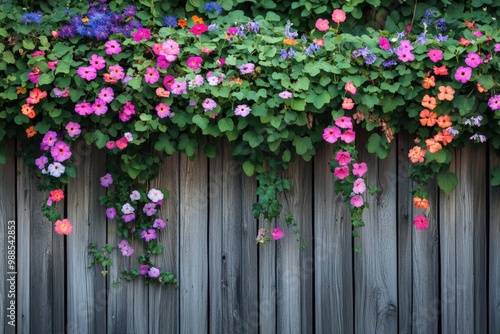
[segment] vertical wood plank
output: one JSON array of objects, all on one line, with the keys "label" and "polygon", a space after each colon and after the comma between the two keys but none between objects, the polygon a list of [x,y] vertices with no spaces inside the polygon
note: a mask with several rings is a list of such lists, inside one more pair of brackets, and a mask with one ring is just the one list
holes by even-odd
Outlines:
[{"label": "vertical wood plank", "polygon": [[[179,272],[179,211],[180,155],[177,153],[167,158],[164,163],[162,163],[158,177],[151,184],[151,186],[158,189],[168,189],[170,194],[169,198],[165,200],[161,207],[160,216],[166,223],[166,228],[158,233],[160,242],[164,245],[163,253],[155,258],[162,270],[168,270],[178,278]],[[172,286],[163,286],[153,285],[149,287],[149,328],[150,333],[179,333],[179,315],[180,290]]]},{"label": "vertical wood plank", "polygon": [[468,147],[454,153],[449,171],[455,172],[459,179],[459,184],[456,190],[449,196],[442,194],[440,221],[441,225],[441,253],[442,265],[441,276],[442,306],[443,314],[442,318],[443,332],[464,332],[485,333],[487,328],[486,289],[486,182],[485,175],[487,175],[485,150]]},{"label": "vertical wood plank", "polygon": [[[259,246],[258,250],[259,256],[259,333],[266,334],[276,333],[276,318],[277,314],[276,307],[277,303],[276,288],[276,243],[272,242],[268,242]],[[265,227],[261,222],[258,227]]]},{"label": "vertical wood plank", "polygon": [[[396,252],[397,246],[397,208],[396,204],[397,188],[396,150],[393,146],[390,154],[383,160],[377,159],[375,155],[367,153],[365,146],[360,144],[358,160],[366,162],[368,166],[367,179],[367,186],[376,185],[380,191],[374,196],[368,196],[369,209],[365,210],[363,217],[366,226],[360,228],[360,238],[354,241],[362,247],[360,253],[354,255],[355,275],[355,333],[397,333],[397,256]],[[360,135],[357,141],[361,143],[366,142],[362,137],[367,135],[358,131]]]},{"label": "vertical wood plank", "polygon": [[[0,265],[0,306],[3,311],[0,320],[0,328],[3,328],[5,333],[16,333],[15,321],[19,322],[19,306],[20,298],[16,301],[15,294],[19,295],[20,286],[17,274],[8,274],[17,272],[16,264],[9,264],[8,257],[17,254],[17,262],[26,261],[19,256],[19,250],[22,246],[18,239],[19,233],[14,233],[18,222],[16,220],[16,170],[15,147],[15,142],[11,140],[5,143],[6,154],[7,160],[5,164],[0,164],[0,196],[0,248],[1,252]],[[12,306],[11,301],[17,302]],[[10,282],[17,282],[17,284],[10,284]],[[14,308],[14,311],[7,310]]]},{"label": "vertical wood plank", "polygon": [[196,160],[191,161],[185,156],[181,155],[180,214],[180,269],[179,282],[181,298],[180,303],[180,333],[206,333],[208,329],[208,226],[208,217],[206,209],[208,205],[207,183],[208,185],[207,161],[202,149],[198,149]]},{"label": "vertical wood plank", "polygon": [[[277,242],[277,294],[278,298],[277,313],[277,331],[281,333],[312,333],[313,329],[312,317],[313,303],[312,295],[313,283],[313,273],[309,271],[312,260],[312,222],[313,218],[312,195],[312,162],[307,163],[301,159],[291,164],[284,175],[290,179],[291,190],[281,196],[283,207],[282,215],[278,225],[285,233],[285,238]],[[298,222],[298,227],[286,227],[284,216],[290,212]],[[308,243],[308,249],[300,250],[302,240],[297,241],[297,236],[292,231],[296,228],[304,233],[303,238],[308,238],[303,241]],[[309,261],[309,267],[305,268],[304,261]]]},{"label": "vertical wood plank", "polygon": [[[55,233],[53,224],[43,217],[41,211],[41,206],[48,198],[48,193],[36,191],[39,180],[24,162],[22,158],[17,158],[17,207],[19,244],[23,245],[18,249],[18,258],[23,260],[19,263],[18,271],[19,293],[18,297],[19,303],[19,330],[23,332],[37,331],[49,333],[64,333],[66,320],[65,303],[65,260],[64,237]],[[64,204],[60,202],[58,208]]]},{"label": "vertical wood plank", "polygon": [[329,165],[330,160],[333,154],[333,146],[324,142],[319,148],[314,160],[314,265],[315,331],[319,333],[354,333],[354,307],[352,261],[352,240],[350,214],[347,206],[339,196],[334,193],[334,177]]},{"label": "vertical wood plank", "polygon": [[[398,191],[397,203],[398,211],[398,282],[399,305],[398,309],[399,321],[399,333],[437,333],[438,329],[440,309],[439,286],[439,213],[438,195],[434,182],[430,183],[426,188],[429,194],[429,210],[419,210],[413,206],[413,198],[409,190],[416,186],[409,180],[408,171],[412,164],[407,155],[410,149],[414,146],[413,137],[405,133],[399,133],[397,142],[398,152],[398,175],[397,179]],[[424,231],[415,230],[412,219],[421,214],[425,215],[429,220],[429,228]]]},{"label": "vertical wood plank", "polygon": [[83,141],[76,143],[76,150],[74,150],[77,178],[68,184],[66,196],[68,218],[73,226],[73,233],[67,237],[67,288],[68,292],[67,297],[68,322],[66,330],[75,333],[82,333],[97,332],[106,327],[107,294],[106,285],[106,279],[101,273],[102,269],[98,264],[89,270],[87,267],[91,260],[89,253],[89,243],[94,242],[101,248],[106,242],[106,222],[105,209],[99,204],[99,196],[105,195],[105,188],[101,186],[99,178],[106,173],[105,168],[105,158],[104,153],[86,146]]},{"label": "vertical wood plank", "polygon": [[[489,322],[488,333],[496,333],[500,332],[500,262],[498,256],[500,253],[500,243],[497,241],[500,240],[500,186],[496,186],[494,187],[490,185],[489,192],[489,236],[488,245],[489,273],[488,277],[489,287],[489,303],[488,307],[489,313]],[[490,147],[490,169],[500,167],[500,158],[493,148],[494,147]]]}]

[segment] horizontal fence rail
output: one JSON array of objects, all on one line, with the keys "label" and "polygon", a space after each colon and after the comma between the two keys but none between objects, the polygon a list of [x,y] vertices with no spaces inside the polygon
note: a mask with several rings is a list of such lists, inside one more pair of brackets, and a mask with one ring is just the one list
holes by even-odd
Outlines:
[{"label": "horizontal fence rail", "polygon": [[[231,155],[227,143],[217,145],[221,155],[210,160],[199,151],[195,160],[176,154],[166,159],[157,178],[149,181],[152,187],[169,189],[170,197],[162,207],[161,217],[168,221],[166,229],[158,234],[165,247],[157,262],[178,277],[179,288],[146,285],[139,281],[111,286],[122,268],[136,265],[137,257],[126,258],[113,253],[114,264],[105,277],[98,267],[87,269],[90,259],[88,243],[117,243],[115,222],[108,219],[97,198],[106,192],[98,178],[106,173],[105,155],[81,144],[74,151],[77,177],[68,185],[65,198],[57,207],[73,224],[73,233],[65,238],[56,234],[52,226],[39,211],[48,194],[36,191],[37,179],[21,159],[15,157],[15,142],[7,142],[8,162],[0,167],[0,247],[3,251],[0,260],[0,301],[2,313],[0,325],[7,333],[56,333],[431,333],[500,333],[500,188],[488,186],[489,168],[500,165],[500,159],[488,148],[468,148],[454,152],[451,169],[459,178],[459,187],[448,197],[433,183],[426,186],[430,194],[429,229],[417,231],[411,222],[418,212],[413,207],[407,170],[411,166],[406,154],[412,145],[411,138],[400,134],[389,156],[383,161],[362,150],[358,158],[369,165],[367,183],[378,187],[380,191],[368,199],[370,207],[363,215],[366,226],[361,228],[359,237],[353,239],[348,208],[333,189],[334,179],[328,164],[333,151],[331,146],[322,144],[312,162],[296,161],[285,173],[291,180],[291,191],[280,196],[284,213],[293,212],[308,248],[300,251],[296,236],[279,221],[286,234],[284,239],[258,246],[255,241],[259,223],[251,214],[252,204],[257,200],[255,179],[247,177]],[[8,267],[9,232],[15,224],[16,269]],[[9,325],[12,283],[8,278],[15,275],[15,328]],[[352,251],[358,244],[362,248],[358,254]]]}]

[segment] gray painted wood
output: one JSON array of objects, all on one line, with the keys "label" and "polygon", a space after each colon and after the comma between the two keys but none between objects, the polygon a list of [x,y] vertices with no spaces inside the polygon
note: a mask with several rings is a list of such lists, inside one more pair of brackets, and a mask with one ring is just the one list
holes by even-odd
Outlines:
[{"label": "gray painted wood", "polygon": [[[19,233],[15,234],[16,222],[16,185],[15,152],[14,154],[15,145],[14,141],[8,141],[5,145],[7,160],[6,164],[0,166],[0,196],[0,248],[1,252],[0,263],[0,271],[2,279],[0,282],[0,306],[3,312],[2,317],[0,317],[0,328],[4,328],[3,333],[16,333],[16,327],[12,326],[19,317],[19,303],[12,305],[11,301],[15,301],[14,286],[10,283],[17,279],[17,274],[8,274],[17,272],[14,258],[14,264],[9,264],[9,256],[19,255],[18,248],[22,246],[18,239]],[[17,311],[8,311],[7,308],[11,309],[15,308]],[[17,257],[17,262],[23,258]],[[17,290],[15,294],[20,294]]]},{"label": "gray painted wood", "polygon": [[443,332],[463,332],[486,333],[487,324],[486,295],[486,184],[485,175],[487,175],[485,149],[478,150],[470,147],[454,153],[450,170],[456,173],[461,182],[455,191],[449,196],[442,194],[440,217],[441,233],[441,263],[442,324]]},{"label": "gray painted wood", "polygon": [[315,332],[320,333],[354,333],[354,319],[353,314],[354,310],[352,254],[352,239],[350,215],[349,210],[340,197],[334,194],[334,177],[329,165],[333,152],[333,146],[325,143],[319,148],[314,160],[314,236],[313,243],[309,246],[314,248],[314,262],[304,261],[305,274],[314,276],[314,298]]},{"label": "gray painted wood", "polygon": [[[106,221],[105,211],[97,201],[93,200],[105,194],[105,188],[101,186],[99,179],[105,173],[105,156],[101,151],[87,149],[89,150],[74,150],[74,155],[78,155],[78,159],[74,158],[78,177],[67,186],[67,204],[69,208],[67,217],[73,225],[73,231],[67,238],[67,309],[68,317],[67,330],[73,333],[82,333],[97,332],[101,329],[106,327],[106,278],[102,275],[100,266],[95,266],[90,270],[86,267],[91,260],[89,253],[89,240],[94,240],[100,247],[106,243]],[[77,143],[76,147],[86,147]]]},{"label": "gray painted wood", "polygon": [[[365,161],[368,165],[367,180],[367,186],[376,185],[380,191],[374,196],[367,196],[370,209],[362,213],[366,225],[360,230],[360,237],[354,242],[362,247],[361,252],[354,255],[355,275],[354,279],[355,299],[355,333],[394,333],[398,332],[397,319],[397,253],[393,250],[397,249],[397,190],[396,181],[397,183],[396,153],[394,148],[386,159],[379,161],[374,154],[367,153],[364,147],[360,147],[360,153],[357,161]],[[356,140],[360,143],[366,142],[362,136]],[[372,211],[371,208],[378,208]]]},{"label": "gray painted wood", "polygon": [[180,212],[180,265],[179,284],[181,297],[180,302],[180,333],[206,333],[208,329],[208,297],[209,293],[208,272],[208,216],[206,212],[208,205],[208,197],[207,188],[208,180],[207,161],[201,149],[198,149],[196,160],[190,161],[185,155],[181,155],[180,170],[181,174],[179,199],[181,203]]},{"label": "gray painted wood", "polygon": [[[500,186],[490,187],[489,190],[489,240],[487,240],[489,247],[488,251],[489,265],[488,282],[489,280],[489,303],[488,307],[489,313],[489,322],[488,333],[500,333],[500,260],[498,254],[500,254],[500,244],[498,241],[500,237]],[[500,168],[500,157],[491,146],[490,149],[490,168]]]}]

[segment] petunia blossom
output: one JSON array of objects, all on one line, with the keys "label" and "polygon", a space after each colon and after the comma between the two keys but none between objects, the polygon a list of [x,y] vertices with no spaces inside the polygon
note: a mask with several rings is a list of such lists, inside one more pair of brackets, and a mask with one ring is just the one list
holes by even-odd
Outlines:
[{"label": "petunia blossom", "polygon": [[469,52],[465,60],[465,63],[472,68],[476,68],[477,67],[481,64],[483,63],[483,61],[480,56],[477,53],[473,52]]},{"label": "petunia blossom", "polygon": [[460,66],[456,71],[455,76],[455,80],[459,81],[463,83],[467,83],[471,77],[472,71],[471,67],[466,67]]},{"label": "petunia blossom", "polygon": [[203,58],[199,56],[192,56],[188,58],[186,62],[188,67],[193,70],[195,70],[199,69],[203,61]]},{"label": "petunia blossom", "polygon": [[339,24],[345,21],[346,17],[346,15],[344,11],[340,9],[335,9],[332,14],[332,20],[337,23]]},{"label": "petunia blossom", "polygon": [[427,218],[425,216],[419,215],[415,217],[414,222],[415,227],[419,230],[424,230],[427,228],[428,228],[429,223]]},{"label": "petunia blossom", "polygon": [[79,67],[77,70],[77,74],[82,78],[88,81],[91,81],[95,79],[97,75],[96,69],[94,67],[90,66],[86,67]]},{"label": "petunia blossom", "polygon": [[323,138],[326,142],[331,143],[335,143],[341,135],[341,131],[338,127],[334,126],[332,126],[324,129],[323,136]]},{"label": "petunia blossom", "polygon": [[355,176],[362,177],[367,171],[368,170],[367,165],[365,162],[360,162],[362,163],[354,163],[353,166],[353,171],[352,171]]},{"label": "petunia blossom", "polygon": [[360,178],[359,178],[355,180],[353,184],[353,192],[356,194],[361,194],[365,192],[366,190],[366,185],[364,179]]},{"label": "petunia blossom", "polygon": [[443,54],[442,50],[436,49],[430,49],[428,53],[427,54],[431,61],[435,62],[434,63],[439,61],[443,59]]},{"label": "petunia blossom", "polygon": [[334,170],[334,176],[341,180],[347,178],[345,177],[349,176],[349,167],[347,166],[343,166],[339,167],[336,167]]},{"label": "petunia blossom", "polygon": [[70,121],[65,127],[65,128],[67,132],[70,137],[74,137],[80,134],[81,133],[81,129],[80,124],[73,122]]},{"label": "petunia blossom", "polygon": [[491,97],[488,99],[488,106],[493,110],[499,110],[500,108],[500,95],[496,95]]},{"label": "petunia blossom", "polygon": [[54,177],[60,177],[65,171],[65,166],[63,165],[59,162],[55,162],[53,163],[48,165],[47,169],[49,174],[50,175]]},{"label": "petunia blossom", "polygon": [[160,76],[159,72],[156,68],[152,67],[150,67],[146,69],[146,73],[144,75],[144,81],[150,84],[154,84],[159,81]]},{"label": "petunia blossom", "polygon": [[379,37],[379,47],[384,50],[390,50],[390,44],[388,39],[384,37]]},{"label": "petunia blossom", "polygon": [[161,228],[165,228],[166,224],[165,221],[159,218],[156,218],[153,223],[153,227],[159,229]]},{"label": "petunia blossom", "polygon": [[101,56],[96,55],[98,54],[93,54],[90,59],[90,66],[92,67],[96,70],[100,70],[104,68],[105,68],[106,64],[105,59]]},{"label": "petunia blossom", "polygon": [[352,129],[348,129],[342,133],[340,137],[342,141],[343,141],[346,143],[350,143],[354,141],[355,139],[355,133]]},{"label": "petunia blossom", "polygon": [[148,272],[148,276],[152,278],[158,278],[160,275],[160,271],[159,269],[155,267],[151,267]]},{"label": "petunia blossom", "polygon": [[161,118],[169,117],[170,115],[170,106],[169,106],[162,102],[155,107],[155,109],[157,112],[158,117]]},{"label": "petunia blossom", "polygon": [[152,229],[147,229],[149,230],[143,230],[140,235],[146,242],[150,242],[150,241],[155,239],[157,238],[156,234],[156,230]]},{"label": "petunia blossom", "polygon": [[278,228],[274,228],[272,232],[272,239],[274,240],[278,240],[283,238],[284,237],[284,233],[281,228],[277,227]]},{"label": "petunia blossom", "polygon": [[108,187],[113,183],[113,179],[110,173],[108,173],[106,174],[100,178],[101,185],[104,187]]},{"label": "petunia blossom", "polygon": [[249,115],[251,111],[250,107],[249,107],[246,105],[238,105],[235,109],[234,114],[240,116],[245,117]]},{"label": "petunia blossom", "polygon": [[71,224],[69,220],[68,219],[64,219],[62,220],[57,220],[55,223],[55,229],[56,233],[63,235],[70,235],[73,229]]},{"label": "petunia blossom", "polygon": [[104,51],[109,55],[118,54],[122,51],[121,46],[119,42],[115,40],[110,40],[105,43],[106,50]]},{"label": "petunia blossom", "polygon": [[346,129],[352,129],[353,125],[352,124],[352,118],[347,116],[342,116],[336,119],[335,118],[335,123],[339,128]]},{"label": "petunia blossom", "polygon": [[162,200],[163,200],[164,196],[162,192],[160,190],[153,188],[151,188],[148,192],[148,197],[152,202],[156,203]]},{"label": "petunia blossom", "polygon": [[340,166],[344,166],[349,164],[352,160],[352,159],[349,152],[345,151],[338,151],[335,156],[335,160],[339,163]]},{"label": "petunia blossom", "polygon": [[280,98],[285,99],[283,100],[288,99],[293,97],[293,93],[285,90],[286,91],[283,91],[278,94]]},{"label": "petunia blossom", "polygon": [[51,154],[54,160],[58,162],[62,162],[68,159],[72,156],[72,152],[71,152],[69,147],[65,142],[61,141],[59,141],[51,147]]},{"label": "petunia blossom", "polygon": [[208,31],[208,26],[203,23],[197,23],[199,24],[195,24],[189,31],[195,35],[200,35],[207,31]]},{"label": "petunia blossom", "polygon": [[362,206],[363,206],[364,202],[363,197],[359,195],[356,195],[352,197],[351,196],[350,203],[353,207],[357,207],[358,208]]},{"label": "petunia blossom", "polygon": [[319,18],[316,22],[315,27],[320,31],[325,31],[329,29],[329,22],[328,20]]}]

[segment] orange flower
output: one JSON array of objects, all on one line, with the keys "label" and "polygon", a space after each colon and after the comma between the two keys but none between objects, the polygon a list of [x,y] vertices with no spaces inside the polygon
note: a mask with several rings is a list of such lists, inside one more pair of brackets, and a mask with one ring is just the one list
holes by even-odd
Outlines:
[{"label": "orange flower", "polygon": [[423,81],[422,84],[423,88],[426,89],[430,89],[430,88],[435,86],[435,81],[434,76],[429,76],[431,77],[426,76]]},{"label": "orange flower", "polygon": [[413,202],[414,206],[421,209],[427,209],[429,204],[427,199],[418,197],[414,197]]},{"label": "orange flower", "polygon": [[156,90],[156,92],[157,96],[162,97],[169,97],[170,95],[170,91],[168,91],[161,87],[158,87]]},{"label": "orange flower", "polygon": [[468,40],[464,38],[461,38],[457,41],[464,46],[467,46],[471,44],[472,43]]},{"label": "orange flower", "polygon": [[442,149],[442,147],[440,143],[436,141],[432,138],[430,138],[425,141],[427,149],[428,149],[430,153],[434,153],[437,152]]},{"label": "orange flower", "polygon": [[451,126],[452,126],[452,121],[451,123],[450,116],[448,115],[442,115],[444,116],[439,116],[437,120],[437,125],[442,128],[445,129]]},{"label": "orange flower", "polygon": [[39,103],[41,99],[45,98],[47,96],[47,92],[43,91],[42,91],[38,88],[34,88],[30,93],[28,98],[26,100],[28,104],[35,104]]},{"label": "orange flower", "polygon": [[284,39],[283,43],[287,45],[295,45],[299,43],[294,39],[291,39],[287,37],[287,38]]},{"label": "orange flower", "polygon": [[204,24],[204,20],[198,16],[197,15],[193,15],[192,18],[193,22],[196,24]]},{"label": "orange flower", "polygon": [[424,108],[426,108],[430,110],[433,110],[436,106],[436,100],[435,98],[430,96],[427,93],[423,98],[421,104]]},{"label": "orange flower", "polygon": [[477,88],[480,93],[484,93],[489,91],[487,90],[479,83],[477,83]]},{"label": "orange flower", "polygon": [[433,112],[431,112],[427,109],[423,109],[420,113],[420,122],[422,126],[434,126],[436,123],[437,114]]},{"label": "orange flower", "polygon": [[434,74],[437,75],[444,75],[442,76],[448,75],[448,69],[444,65],[440,67],[438,67],[434,66]]},{"label": "orange flower", "polygon": [[440,93],[437,96],[440,101],[445,100],[452,101],[454,97],[455,90],[449,86],[440,86],[438,89]]},{"label": "orange flower", "polygon": [[27,138],[30,138],[34,136],[37,132],[34,127],[34,125],[32,125],[26,129]]},{"label": "orange flower", "polygon": [[454,136],[449,133],[446,129],[442,131],[437,133],[434,137],[434,140],[438,142],[442,142],[444,146],[445,146],[453,140]]},{"label": "orange flower", "polygon": [[32,105],[26,104],[24,104],[21,109],[22,113],[30,118],[30,119],[35,117],[36,115]]},{"label": "orange flower", "polygon": [[16,94],[25,94],[27,90],[25,87],[22,87],[18,86],[16,92]]},{"label": "orange flower", "polygon": [[408,156],[412,162],[412,163],[423,162],[424,162],[424,158],[426,151],[424,150],[419,146],[415,146],[411,149],[410,150]]},{"label": "orange flower", "polygon": [[183,30],[187,25],[187,21],[184,19],[179,19],[177,23],[178,23],[178,24]]}]

